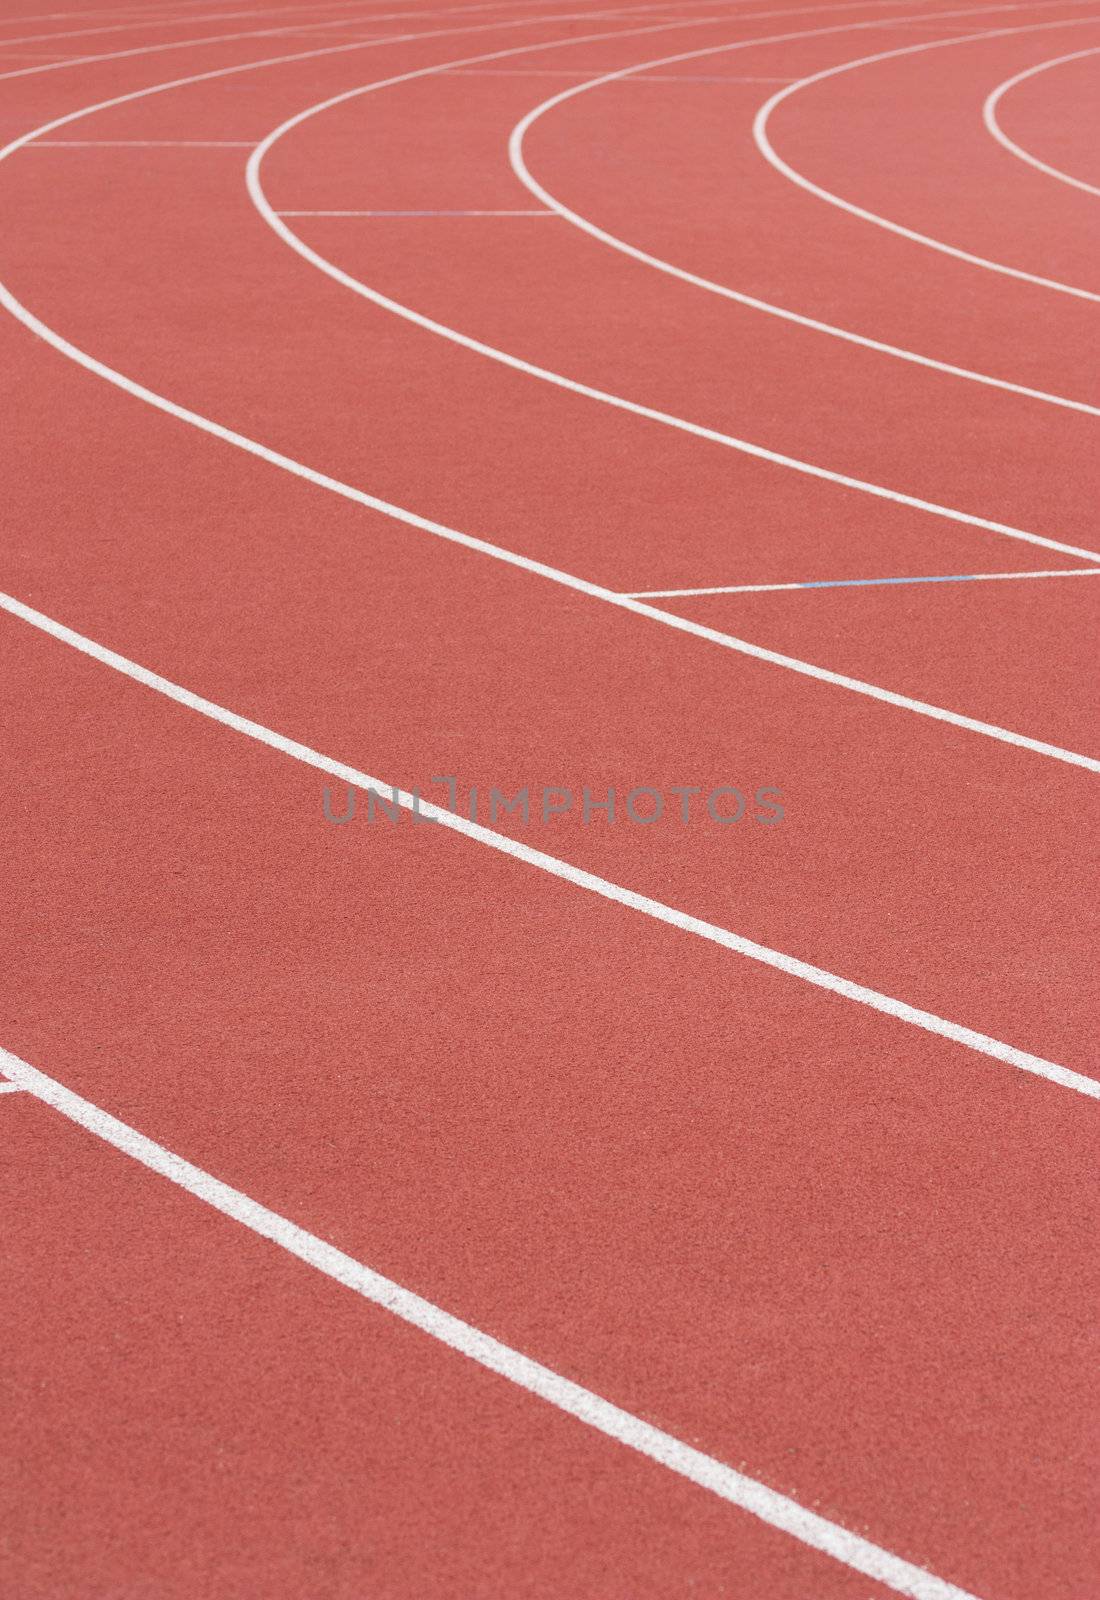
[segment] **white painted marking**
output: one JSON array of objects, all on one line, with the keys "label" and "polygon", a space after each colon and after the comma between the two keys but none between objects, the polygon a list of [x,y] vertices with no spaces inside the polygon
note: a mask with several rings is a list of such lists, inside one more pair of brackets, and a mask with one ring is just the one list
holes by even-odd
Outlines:
[{"label": "white painted marking", "polygon": [[[21,303],[6,285],[0,282],[0,304],[29,330],[80,366],[158,410],[330,492],[416,528],[679,631],[756,659],[917,714],[1099,773],[1100,763],[1092,758],[793,658],[662,610],[422,516],[334,478],[173,401],[108,366],[57,333]],[[0,151],[0,162],[39,137],[93,113],[191,83],[229,76],[273,64],[270,60],[224,67],[134,91],[64,115],[17,138]],[[274,57],[275,64],[301,58]],[[1095,552],[1078,552],[1095,559]],[[632,32],[659,31],[650,27]]]},{"label": "white painted marking", "polygon": [[[343,270],[306,243],[271,207],[263,188],[260,172],[264,157],[279,140],[311,118],[364,95],[440,72],[440,64],[406,72],[340,93],[308,107],[281,123],[255,148],[245,168],[248,192],[261,215],[290,248],[342,286],[413,324],[486,358],[575,394],[742,453],[839,486],[919,510],[950,521],[991,531],[1065,554],[1100,562],[1100,552],[1080,547],[912,495],[806,461],[589,385],[514,355],[439,322],[386,295]],[[872,24],[850,24],[755,40],[755,44],[776,42],[784,38],[813,36],[864,27]],[[530,118],[523,119],[513,131],[510,147],[516,171],[523,170],[521,142]],[[541,46],[524,46],[472,59],[483,60],[559,46],[557,41]],[[563,210],[533,179],[527,187],[555,210]]]},{"label": "white painted marking", "polygon": [[[281,30],[281,37],[292,38],[317,38],[323,30],[325,24],[321,25]],[[381,35],[364,35],[358,32],[354,33],[347,33],[329,34],[328,37],[357,42],[366,42],[376,39]]]},{"label": "white painted marking", "polygon": [[[530,77],[567,78],[572,81],[582,78],[592,78],[602,82],[609,78],[606,72],[588,71],[581,72],[570,68],[548,69],[475,69],[449,68],[440,70],[440,76],[468,77]],[[681,75],[655,74],[645,77],[633,75],[634,69],[621,80],[626,83],[667,82],[748,83],[787,83],[795,81],[789,78]]]},{"label": "white painted marking", "polygon": [[[377,45],[488,31],[502,31],[552,21],[589,20],[594,16],[628,16],[653,10],[650,5],[624,7],[615,11],[572,11],[452,28],[413,31],[409,33],[385,35],[338,45],[324,50],[305,51],[256,63],[245,63],[236,69],[217,69],[247,71],[263,66],[312,58]],[[285,26],[280,28],[258,29],[143,45],[113,52],[78,56],[0,74],[1,81],[57,70],[69,66],[97,63],[166,52],[206,44],[257,38],[279,38],[296,33],[293,27]],[[643,31],[666,31],[673,26],[692,27],[730,19],[720,16],[712,19],[694,19],[680,24],[662,24]],[[202,79],[201,75],[151,87],[150,93]],[[318,24],[317,29],[348,26],[345,18],[330,24]],[[881,3],[881,0],[862,0],[866,4]],[[429,13],[410,13],[422,17]],[[812,9],[829,9],[823,5]],[[479,6],[470,9],[481,10],[486,8]]]},{"label": "white painted marking", "polygon": [[[511,165],[518,178],[533,195],[567,221],[605,245],[648,266],[708,292],[806,328],[931,370],[1094,416],[1100,416],[1100,407],[936,359],[789,309],[726,286],[664,260],[617,237],[564,204],[529,172],[523,143],[531,127],[553,109],[589,91],[611,83],[640,81],[663,66],[748,48],[761,41],[743,41],[681,53],[601,74],[591,81],[574,84],[542,102],[525,115],[513,131],[509,145]],[[788,84],[809,81],[787,79],[777,80]],[[860,27],[885,25],[881,20]]]},{"label": "white painted marking", "polygon": [[1086,1076],[762,944],[622,886],[417,797],[348,764],[336,760],[196,694],[33,609],[9,595],[0,593],[0,609],[161,695],[265,746],[364,791],[369,788],[389,795],[398,804],[516,860],[610,901],[854,1002],[1086,1096],[1100,1100],[1100,1082]]},{"label": "white painted marking", "polygon": [[[215,12],[198,16],[154,16],[146,14],[132,14],[123,21],[105,25],[59,30],[1,39],[2,44],[16,44],[46,42],[54,40],[81,38],[129,31],[134,32],[143,27],[161,27],[184,26],[193,21],[202,23],[233,19],[254,14],[249,12],[234,11],[230,12]],[[125,15],[120,12],[105,12],[104,15]]]},{"label": "white painted marking", "polygon": [[10,1094],[14,1093],[25,1092],[22,1084],[7,1082],[5,1083],[0,1083],[0,1094]]},{"label": "white painted marking", "polygon": [[[0,45],[40,42],[138,30],[142,27],[165,28],[253,18],[261,19],[287,12],[308,12],[309,7],[303,5],[281,6],[179,14],[155,15],[144,12],[131,14],[124,22],[0,39]],[[284,24],[262,33],[294,36],[331,29],[356,27],[385,21],[477,13],[501,8],[484,4],[434,7],[428,10],[413,8],[367,13],[357,17],[338,17],[319,22],[312,19]],[[363,0],[354,0],[349,6],[327,5],[324,9],[334,11],[342,9],[361,10]],[[650,3],[631,7],[633,11],[648,13],[661,8]],[[253,33],[230,35],[230,37],[262,36],[259,29]],[[544,4],[546,0],[532,0],[533,4]]]},{"label": "white painted marking", "polygon": [[[230,42],[244,39],[292,36],[298,31],[290,25],[263,29],[259,28],[179,40],[161,40],[110,52],[80,55],[66,58],[74,62],[101,62],[170,51],[210,43]],[[80,30],[88,33],[134,31],[134,25],[127,24],[121,28]],[[317,24],[317,29],[347,27],[346,18],[326,24]],[[62,35],[46,35],[45,38],[62,37]],[[208,19],[195,18],[197,23]],[[17,76],[8,72],[4,77]]]},{"label": "white painted marking", "polygon": [[72,28],[20,36],[3,42],[19,43],[46,42],[51,40],[81,38],[126,32],[134,32],[141,28],[171,28],[196,22],[201,24],[235,20],[256,16],[262,18],[290,8],[274,7],[258,9],[243,9],[167,14],[133,11],[128,14],[122,11],[104,12],[103,15],[123,16],[124,20],[90,27]]},{"label": "white painted marking", "polygon": [[568,77],[571,81],[579,78],[599,75],[594,71],[566,68],[537,69],[511,68],[489,69],[447,67],[439,69],[439,77],[503,78],[518,77],[548,77],[553,78]]},{"label": "white painted marking", "polygon": [[771,584],[760,584],[629,592],[632,598],[667,598],[841,587],[853,587],[882,585],[986,581],[1010,579],[1056,578],[1100,575],[1100,567],[1071,569],[1056,571],[1032,571],[933,576],[895,577],[872,579],[826,580]]},{"label": "white painted marking", "polygon": [[1036,157],[1006,135],[997,118],[997,108],[1005,93],[1020,83],[1028,79],[1062,64],[1100,53],[1100,47],[1092,47],[1042,62],[1016,74],[998,85],[987,98],[983,106],[983,120],[987,129],[1002,146],[1019,159],[1050,177],[1093,195],[1100,196],[1100,188],[1066,173]]},{"label": "white painted marking", "polygon": [[[996,261],[962,249],[893,221],[845,199],[813,182],[797,171],[775,151],[768,134],[768,122],[779,105],[810,86],[865,66],[900,57],[1033,30],[1013,28],[920,43],[867,56],[825,69],[801,79],[773,95],[759,110],[753,126],[754,139],[765,159],[779,172],[805,191],[850,214],[918,244],[989,271],[1091,302],[1100,302],[1100,294]],[[1095,16],[1035,25],[1035,29],[1079,25],[1100,20]]]},{"label": "white painted marking", "polygon": [[[86,22],[89,13],[85,10],[44,13],[40,12],[20,14],[4,18],[3,26],[9,26],[25,23],[39,25],[44,22],[78,19]],[[131,17],[154,14],[156,7],[125,6],[116,6],[104,8],[97,8],[95,15],[105,17]]]},{"label": "white painted marking", "polygon": [[544,209],[536,210],[422,210],[280,210],[277,214],[282,217],[389,218],[445,217],[545,217],[554,216],[554,212]]},{"label": "white painted marking", "polygon": [[[138,23],[171,24],[225,20],[224,12],[209,12],[204,9],[210,0],[180,0],[172,7],[156,4],[96,8],[96,18],[123,17],[128,26]],[[398,12],[369,13],[369,21],[375,21],[394,16],[417,16],[476,12],[502,9],[496,0],[491,4],[482,0],[477,4],[437,8],[427,13],[415,7]],[[78,19],[87,22],[89,11],[79,11],[26,14],[4,18],[3,26],[24,22],[38,24],[49,21]],[[311,11],[309,3],[254,7],[229,14],[232,16],[265,18],[280,13]],[[325,0],[325,11],[358,10],[365,0]],[[512,10],[538,6],[543,0],[524,0],[522,5],[511,5]],[[648,12],[669,9],[652,3],[639,8]],[[50,38],[67,36],[55,30],[43,37]],[[702,4],[704,0],[690,0],[694,4]]]},{"label": "white painted marking", "polygon": [[337,1282],[481,1366],[609,1437],[819,1552],[913,1600],[975,1600],[974,1596],[889,1552],[643,1420],[401,1286],[159,1144],[6,1051],[0,1050],[0,1060],[25,1088],[62,1115],[198,1199]]},{"label": "white painted marking", "polygon": [[[207,13],[206,8],[211,0],[177,0],[169,6],[165,0],[149,0],[149,3],[94,9],[96,18],[120,16],[131,20],[156,21],[211,20],[223,13]],[[309,0],[297,0],[294,4],[253,6],[238,11],[233,15],[265,17],[286,12],[302,12],[308,14],[317,9]],[[86,10],[26,14],[5,19],[4,26],[18,22],[39,22],[77,18],[86,22],[90,13]],[[504,10],[500,0],[479,0],[475,3],[432,9],[431,15]],[[325,0],[322,9],[327,12],[361,10],[366,0]],[[543,0],[510,0],[509,11],[538,9]],[[643,8],[647,11],[669,11],[671,7],[652,1]],[[403,9],[398,15],[425,15],[419,7]],[[390,12],[369,12],[370,20],[394,15]],[[688,5],[701,5],[705,0],[688,0]],[[185,11],[186,19],[180,14]]]},{"label": "white painted marking", "polygon": [[255,141],[166,140],[112,140],[94,141],[38,140],[29,145],[29,149],[82,148],[102,149],[121,148],[214,148],[253,149]]}]

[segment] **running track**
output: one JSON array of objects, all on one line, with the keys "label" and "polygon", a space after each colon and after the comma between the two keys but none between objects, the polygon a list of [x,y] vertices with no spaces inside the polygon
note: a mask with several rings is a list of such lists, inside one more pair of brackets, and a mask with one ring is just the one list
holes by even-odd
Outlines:
[{"label": "running track", "polygon": [[[4,1230],[0,1591],[7,1600],[358,1600],[375,1597],[1091,1600],[1100,1593],[1096,1510],[1097,722],[1100,9],[1073,0],[651,3],[178,0],[29,12],[10,0],[0,21],[0,379],[4,419],[0,640],[3,753],[0,1098]],[[781,791],[781,822],[712,823],[702,795],[720,785]],[[644,784],[667,798],[659,822],[628,822],[623,791]],[[489,816],[487,794],[528,786],[537,814]],[[368,781],[400,815],[366,820]],[[618,789],[615,824],[580,803]],[[543,785],[577,797],[543,822]],[[684,824],[672,788],[699,785]]]}]

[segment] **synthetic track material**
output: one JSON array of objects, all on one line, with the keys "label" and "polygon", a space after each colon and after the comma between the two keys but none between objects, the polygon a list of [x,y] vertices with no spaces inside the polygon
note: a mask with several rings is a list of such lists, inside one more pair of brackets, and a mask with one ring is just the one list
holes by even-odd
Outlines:
[{"label": "synthetic track material", "polygon": [[[0,710],[7,731],[4,1117],[17,1295],[4,1379],[24,1473],[0,1489],[19,1600],[150,1585],[162,1596],[299,1593],[323,1573],[333,1594],[520,1593],[659,1600],[684,1583],[741,1600],[868,1600],[868,1583],[927,1600],[1080,1600],[1097,1568],[1084,1531],[1094,1229],[1088,1141],[1097,1089],[1087,875],[1099,753],[1076,667],[1095,590],[995,524],[1096,560],[1085,504],[1087,429],[1072,299],[956,261],[913,262],[923,293],[861,301],[863,279],[767,283],[776,263],[738,258],[741,304],[705,291],[715,229],[696,207],[723,117],[710,76],[616,90],[638,49],[626,10],[598,36],[512,6],[483,31],[600,91],[536,120],[537,81],[449,71],[449,28],[247,62],[247,33],[194,47],[193,72],[151,87],[145,23],[102,61],[15,69],[0,190],[13,224],[3,250],[10,455]],[[453,814],[410,827],[411,785],[450,769],[476,784],[643,782],[781,780],[789,813],[780,829],[581,828],[576,814],[552,821],[545,844]],[[1011,82],[1023,115],[1047,84],[1026,36],[910,51],[942,12],[930,11],[866,72],[940,56],[980,67],[947,73],[943,107],[974,114],[972,166],[1005,165],[1066,260],[1087,196],[998,146],[980,107]],[[755,76],[816,80],[852,55],[846,32],[767,43],[766,21],[725,128],[737,164]],[[852,412],[846,437],[813,410],[809,338],[845,396],[863,390],[928,434],[922,460]],[[366,786],[365,754],[400,785],[401,824],[330,828],[311,772]],[[509,130],[527,123],[544,179],[601,229],[530,216],[504,156]],[[760,160],[751,188],[822,247],[871,228],[774,179]],[[968,511],[969,527],[790,473],[826,446],[845,474]],[[299,256],[280,249],[247,206],[239,156],[271,127],[260,210],[301,214]],[[741,461],[657,414],[732,436],[743,411],[774,458]],[[1033,291],[1058,301],[1042,352],[1014,310]],[[26,1489],[69,1508],[62,1537],[40,1538]],[[897,203],[918,218],[932,159],[909,166]],[[887,234],[864,245],[869,263],[934,253]],[[360,49],[384,51],[383,94],[364,105]],[[365,26],[368,7],[330,6],[299,25]],[[737,337],[744,384],[720,386],[723,337]],[[895,120],[920,125],[911,79],[895,78]],[[959,322],[959,272],[991,280]],[[122,14],[86,11],[56,21],[129,30]],[[998,435],[1020,447],[991,474],[981,453]],[[875,152],[850,167],[874,210]],[[647,125],[670,139],[666,162],[644,156]],[[690,46],[697,19],[651,25]],[[863,92],[844,86],[839,104],[858,126]],[[773,219],[760,236],[779,248],[798,235]],[[929,443],[959,420],[957,458]],[[971,254],[1002,225],[974,217]],[[28,147],[32,124],[75,133]],[[662,375],[675,342],[700,354]],[[818,137],[799,111],[784,137]]]}]

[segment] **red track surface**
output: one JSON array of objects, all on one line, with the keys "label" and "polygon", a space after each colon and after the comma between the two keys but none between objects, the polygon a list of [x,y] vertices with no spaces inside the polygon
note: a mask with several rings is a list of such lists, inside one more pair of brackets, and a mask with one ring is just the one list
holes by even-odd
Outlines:
[{"label": "red track surface", "polygon": [[[202,4],[132,14],[75,5],[37,20],[12,1],[0,24],[0,130],[8,140],[73,117],[0,160],[4,500],[0,591],[262,728],[408,789],[453,772],[461,792],[560,785],[579,797],[569,815],[494,828],[575,869],[1015,1049],[1022,1066],[699,937],[446,827],[322,820],[323,772],[161,695],[6,610],[0,613],[3,762],[0,1073],[26,1064],[244,1195],[583,1388],[920,1570],[880,1582],[506,1381],[146,1169],[30,1091],[0,1095],[4,1234],[0,1592],[6,1600],[487,1597],[1084,1600],[1100,1595],[1096,1486],[1096,799],[1096,251],[1100,200],[1014,158],[981,123],[985,96],[1029,65],[1100,45],[1100,17],[1081,5],[689,6],[611,15],[589,8]],[[1098,54],[1034,75],[1003,97],[1001,126],[1033,155],[1087,182]],[[929,358],[926,366],[795,323],[658,270],[555,215],[442,215],[540,210],[508,161],[509,130],[535,105],[585,77],[710,48],[714,53],[579,93],[534,122],[524,148],[532,176],[570,211],[639,251],[754,299]],[[581,789],[778,787],[782,823],[681,821],[581,823]],[[285,219],[307,248],[439,332],[327,276],[268,227],[244,184],[248,148],[295,114],[360,85],[497,52],[523,52],[350,98],[280,137],[260,168],[274,210],[431,213]],[[1091,301],[926,247],[800,189],[761,157],[751,122],[779,82],[938,38],[957,42],[828,76],[779,104],[768,129],[780,156],[825,191],[957,250],[1093,293]],[[419,529],[156,408],[155,396],[337,482],[528,560],[525,568]],[[1083,575],[674,596],[650,604],[722,635],[691,634],[613,603],[618,593],[1056,570]],[[943,507],[940,515],[836,481],[838,474]]]}]

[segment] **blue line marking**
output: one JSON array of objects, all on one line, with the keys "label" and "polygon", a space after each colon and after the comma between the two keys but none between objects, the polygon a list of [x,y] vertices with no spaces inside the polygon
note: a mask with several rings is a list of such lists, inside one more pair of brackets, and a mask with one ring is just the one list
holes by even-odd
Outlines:
[{"label": "blue line marking", "polygon": [[898,584],[931,583],[965,581],[977,581],[978,575],[970,574],[960,575],[941,575],[922,577],[891,577],[875,579],[849,580],[834,580],[807,582],[796,586],[803,588],[821,588],[851,586],[866,586]]}]

